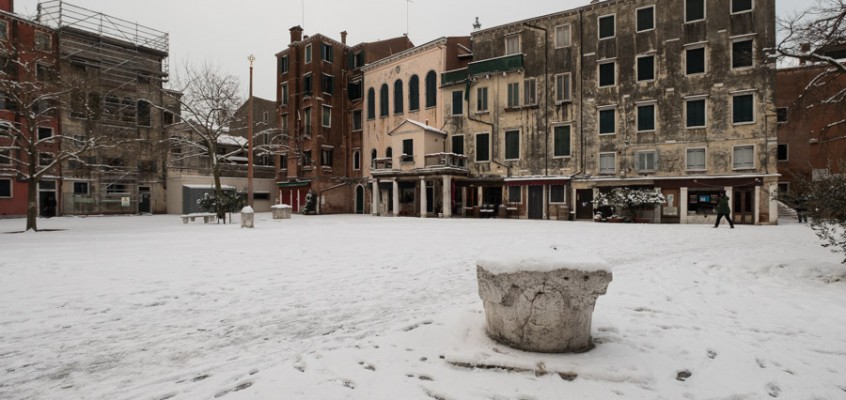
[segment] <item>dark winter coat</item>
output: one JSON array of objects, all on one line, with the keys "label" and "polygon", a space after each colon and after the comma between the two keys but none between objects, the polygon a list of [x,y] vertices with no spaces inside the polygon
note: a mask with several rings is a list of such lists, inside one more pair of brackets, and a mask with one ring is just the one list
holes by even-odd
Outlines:
[{"label": "dark winter coat", "polygon": [[730,214],[730,210],[728,198],[722,195],[718,201],[718,204],[716,208],[717,214],[722,214],[726,215]]}]

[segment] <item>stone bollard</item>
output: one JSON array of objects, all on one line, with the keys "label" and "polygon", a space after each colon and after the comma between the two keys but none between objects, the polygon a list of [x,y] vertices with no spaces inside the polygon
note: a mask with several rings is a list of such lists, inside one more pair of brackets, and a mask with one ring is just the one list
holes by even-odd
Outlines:
[{"label": "stone bollard", "polygon": [[292,206],[285,204],[279,204],[271,206],[272,214],[272,219],[290,219],[292,210]]},{"label": "stone bollard", "polygon": [[242,208],[241,213],[241,228],[254,228],[254,210],[249,205]]},{"label": "stone bollard", "polygon": [[528,253],[532,255],[527,258],[498,259],[494,261],[480,260],[477,266],[479,294],[484,303],[487,335],[493,339],[511,347],[527,351],[555,353],[588,351],[593,347],[590,334],[592,315],[598,296],[604,294],[612,278],[611,269],[605,261],[594,257],[575,257],[567,251],[559,250],[556,245],[547,249]]}]

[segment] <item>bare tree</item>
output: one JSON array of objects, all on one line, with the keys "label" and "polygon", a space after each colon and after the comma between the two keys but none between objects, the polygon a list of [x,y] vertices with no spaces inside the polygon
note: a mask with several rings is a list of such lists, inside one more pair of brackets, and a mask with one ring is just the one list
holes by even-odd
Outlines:
[{"label": "bare tree", "polygon": [[4,58],[0,70],[0,91],[5,108],[14,115],[11,120],[0,120],[0,146],[7,151],[0,152],[0,161],[5,161],[0,168],[10,170],[28,183],[26,230],[37,231],[38,203],[38,185],[46,175],[60,176],[62,163],[68,160],[74,160],[84,163],[85,155],[95,150],[112,145],[107,137],[101,135],[75,136],[64,135],[58,130],[54,130],[64,108],[63,101],[76,85],[76,83],[63,81],[54,69],[39,64],[40,59],[24,51],[15,50],[10,57]]},{"label": "bare tree", "polygon": [[[803,11],[778,21],[781,38],[774,50],[781,63],[813,63],[824,67],[808,84],[804,93],[799,96],[796,102],[810,108],[816,103],[820,105],[842,105],[846,108],[846,86],[842,82],[846,74],[846,12],[846,0],[817,0],[815,4]],[[833,121],[825,129],[829,129],[846,123],[846,115],[841,119]],[[836,90],[828,91],[822,96],[818,95],[821,88],[830,88],[836,86]]]},{"label": "bare tree", "polygon": [[[229,129],[236,121],[236,112],[241,103],[239,96],[240,86],[238,79],[234,75],[221,72],[218,67],[206,63],[199,67],[185,65],[177,75],[171,91],[166,91],[166,95],[171,96],[180,106],[182,117],[181,128],[188,133],[184,136],[176,135],[170,138],[172,145],[179,146],[182,150],[179,156],[183,158],[198,157],[208,157],[213,175],[215,197],[220,199],[224,198],[221,182],[221,164],[229,157],[238,153],[241,149],[222,154],[218,150],[223,148],[220,143],[228,138]],[[217,209],[218,218],[224,218],[225,210]],[[173,93],[182,93],[178,97]]]}]

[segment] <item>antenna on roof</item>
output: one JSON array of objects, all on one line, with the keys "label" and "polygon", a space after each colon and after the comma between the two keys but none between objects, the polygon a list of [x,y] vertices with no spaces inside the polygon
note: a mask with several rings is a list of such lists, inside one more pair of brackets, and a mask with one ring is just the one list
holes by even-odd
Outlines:
[{"label": "antenna on roof", "polygon": [[407,8],[406,16],[407,24],[405,36],[409,36],[409,4],[413,2],[410,0],[406,0],[406,10]]},{"label": "antenna on roof", "polygon": [[475,21],[473,24],[474,31],[477,31],[481,29],[481,22],[480,24],[479,19],[478,15],[475,19]]},{"label": "antenna on roof", "polygon": [[305,9],[304,0],[301,0],[301,6],[302,18],[301,25],[304,29],[305,27]]}]

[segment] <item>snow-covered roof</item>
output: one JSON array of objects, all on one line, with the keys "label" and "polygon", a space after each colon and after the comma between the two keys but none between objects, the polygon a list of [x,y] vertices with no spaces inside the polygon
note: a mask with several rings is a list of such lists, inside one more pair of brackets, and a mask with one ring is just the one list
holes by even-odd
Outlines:
[{"label": "snow-covered roof", "polygon": [[238,146],[242,147],[247,145],[248,139],[243,137],[237,136],[227,135],[223,134],[225,135],[220,135],[217,139],[217,143],[224,145]]},{"label": "snow-covered roof", "polygon": [[[215,187],[214,185],[194,184],[183,184],[183,187],[191,189],[214,189]],[[233,186],[225,185],[221,185],[221,189],[228,190],[232,190],[237,189]]]},{"label": "snow-covered roof", "polygon": [[426,131],[437,133],[442,135],[447,136],[447,132],[423,123],[410,119],[406,119],[395,128],[388,133],[388,135],[391,135],[407,123],[414,125]]}]

